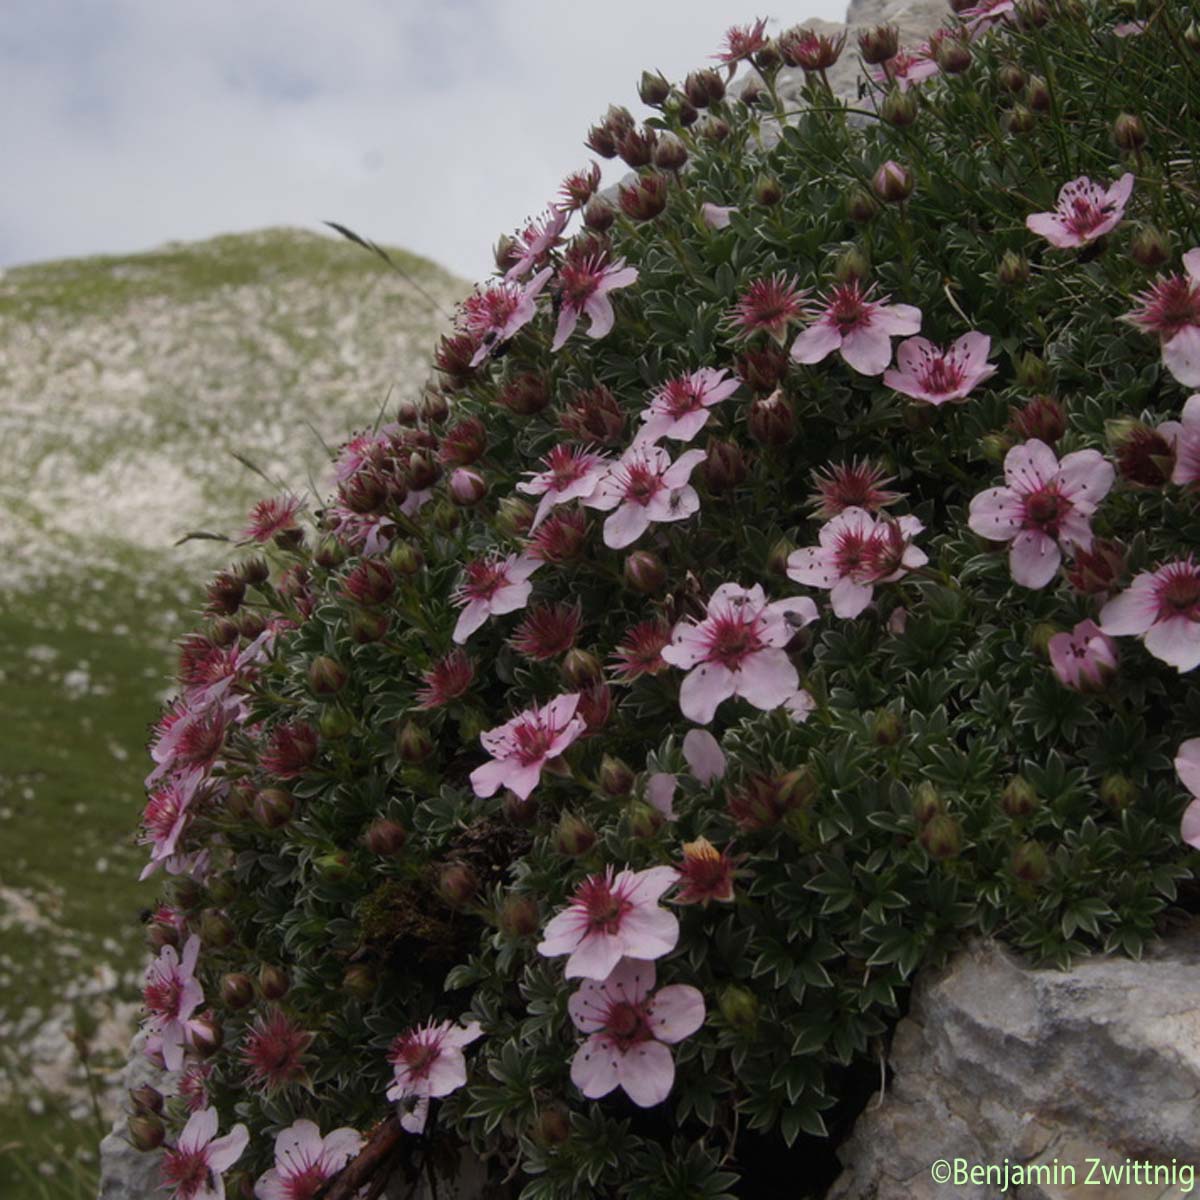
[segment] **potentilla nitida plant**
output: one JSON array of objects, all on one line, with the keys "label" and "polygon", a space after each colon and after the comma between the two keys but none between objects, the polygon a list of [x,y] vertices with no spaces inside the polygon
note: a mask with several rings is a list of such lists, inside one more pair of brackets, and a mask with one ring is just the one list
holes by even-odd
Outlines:
[{"label": "potentilla nitida plant", "polygon": [[873,70],[853,105],[832,95],[825,73],[853,45],[756,21],[730,29],[683,80],[642,77],[643,116],[616,104],[591,127],[545,211],[499,243],[495,276],[480,283],[432,354],[433,378],[389,420],[347,437],[325,496],[268,496],[237,530],[247,558],[219,566],[199,625],[181,646],[178,696],[154,730],[142,840],[165,893],[147,929],[156,954],[145,981],[147,1052],[170,1069],[166,1103],[133,1116],[137,1144],[162,1146],[165,1196],[337,1196],[480,1156],[498,1198],[750,1196],[788,1172],[801,1183],[865,1103],[913,974],[980,932],[1049,965],[1099,950],[1138,955],[1193,898],[1200,746],[1200,396],[1200,213],[1190,181],[1200,134],[1184,96],[1200,66],[1183,1],[989,3],[948,8],[943,29],[921,47],[875,29],[858,48]]}]

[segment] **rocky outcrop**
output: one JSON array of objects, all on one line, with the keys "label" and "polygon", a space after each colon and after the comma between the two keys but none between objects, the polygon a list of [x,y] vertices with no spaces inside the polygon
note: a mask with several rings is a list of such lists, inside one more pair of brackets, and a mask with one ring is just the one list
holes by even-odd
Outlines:
[{"label": "rocky outcrop", "polygon": [[[129,1143],[126,1128],[127,1114],[122,1112],[115,1118],[112,1129],[100,1144],[101,1174],[98,1200],[146,1200],[162,1196],[160,1173],[161,1151],[143,1152],[137,1150]],[[144,1084],[163,1091],[169,1091],[166,1074],[145,1056],[143,1050],[146,1034],[140,1033],[134,1038],[129,1059],[122,1073],[123,1095]]]},{"label": "rocky outcrop", "polygon": [[[883,1102],[864,1113],[839,1153],[845,1168],[826,1200],[982,1200],[1006,1193],[1021,1200],[1114,1200],[1179,1195],[1190,1190],[1188,1167],[1200,1163],[1200,927],[1152,949],[1144,961],[1098,957],[1080,961],[1069,971],[1029,969],[996,944],[982,943],[957,955],[944,970],[920,977],[909,1014],[897,1027],[889,1063],[895,1077]],[[964,1175],[971,1167],[1006,1168],[1008,1178]],[[949,1180],[934,1182],[935,1164],[948,1164]]]}]

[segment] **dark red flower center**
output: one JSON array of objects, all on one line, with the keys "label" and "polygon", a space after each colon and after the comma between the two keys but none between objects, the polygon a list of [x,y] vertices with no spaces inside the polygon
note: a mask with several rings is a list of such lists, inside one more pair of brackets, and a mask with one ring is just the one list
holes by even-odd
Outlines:
[{"label": "dark red flower center", "polygon": [[145,1005],[152,1014],[161,1018],[174,1018],[178,1016],[183,987],[182,980],[174,973],[164,976],[160,975],[146,984],[143,993]]},{"label": "dark red flower center", "polygon": [[709,661],[718,661],[729,670],[737,670],[748,656],[764,648],[759,632],[759,622],[757,617],[746,618],[738,614],[718,617],[712,625],[710,637]]},{"label": "dark red flower center", "polygon": [[1061,521],[1070,513],[1071,503],[1059,493],[1055,485],[1047,485],[1025,498],[1025,514],[1027,527],[1037,528],[1049,536],[1056,538]]},{"label": "dark red flower center", "polygon": [[1160,619],[1185,615],[1191,621],[1200,621],[1200,574],[1195,567],[1184,565],[1173,570],[1164,584],[1160,587],[1158,595],[1160,612]]},{"label": "dark red flower center", "polygon": [[523,765],[528,765],[544,759],[554,740],[557,731],[552,727],[539,723],[530,722],[519,725],[514,731],[513,736],[516,743],[516,756]]},{"label": "dark red flower center", "polygon": [[188,1200],[210,1184],[210,1172],[205,1148],[190,1150],[171,1150],[166,1153],[162,1166],[162,1173],[165,1182],[175,1186],[176,1196],[182,1200]]},{"label": "dark red flower center", "polygon": [[610,882],[605,876],[594,876],[584,881],[577,894],[577,901],[583,906],[590,931],[608,934],[617,933],[622,917],[632,909],[632,903],[623,896],[613,892]]},{"label": "dark red flower center", "polygon": [[608,1012],[604,1031],[623,1049],[638,1043],[651,1040],[653,1035],[650,1030],[644,1005],[636,1005],[626,1001],[621,1001],[612,1005]]},{"label": "dark red flower center", "polygon": [[641,464],[633,464],[626,469],[625,499],[645,506],[649,504],[664,486],[660,477],[653,469]]}]

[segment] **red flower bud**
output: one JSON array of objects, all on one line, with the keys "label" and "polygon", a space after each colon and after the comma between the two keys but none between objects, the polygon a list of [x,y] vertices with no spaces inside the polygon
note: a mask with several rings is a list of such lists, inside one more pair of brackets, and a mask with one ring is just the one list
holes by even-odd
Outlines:
[{"label": "red flower bud", "polygon": [[1021,408],[1010,408],[1008,426],[1021,440],[1037,439],[1053,447],[1066,431],[1066,414],[1060,402],[1052,396],[1036,396]]},{"label": "red flower bud", "polygon": [[417,764],[424,761],[432,753],[433,743],[428,733],[412,721],[407,721],[396,733],[396,749],[401,761],[411,764]]},{"label": "red flower bud", "polygon": [[468,466],[475,462],[485,453],[487,446],[486,426],[476,417],[469,417],[458,422],[443,434],[439,449],[439,456],[442,462],[449,465]]},{"label": "red flower bud", "polygon": [[602,790],[608,795],[615,797],[627,796],[632,789],[635,779],[633,771],[623,760],[604,754],[598,775],[598,782]]},{"label": "red flower bud", "polygon": [[488,485],[480,473],[472,469],[461,467],[452,472],[449,484],[450,497],[453,502],[461,506],[474,506],[487,494]]},{"label": "red flower bud", "polygon": [[165,1125],[156,1113],[139,1113],[128,1118],[127,1127],[131,1143],[138,1151],[147,1152],[162,1146],[165,1136]]},{"label": "red flower bud", "polygon": [[259,988],[264,998],[273,1001],[281,999],[289,991],[290,981],[286,972],[280,967],[270,964],[264,964],[259,970]]},{"label": "red flower bud", "polygon": [[505,385],[496,401],[516,415],[531,416],[543,411],[551,401],[551,394],[546,380],[540,373],[526,372],[518,376]]},{"label": "red flower bud", "polygon": [[291,794],[281,789],[265,789],[258,792],[254,800],[252,810],[255,821],[264,828],[271,829],[280,828],[290,820],[294,810],[295,804]]},{"label": "red flower bud", "polygon": [[540,926],[540,913],[536,901],[530,896],[515,893],[511,893],[504,901],[497,915],[497,922],[501,930],[506,936],[514,938],[528,937],[537,932]]},{"label": "red flower bud", "polygon": [[643,71],[638,86],[638,94],[643,103],[651,107],[661,107],[671,93],[671,86],[661,73],[652,74],[648,71]]},{"label": "red flower bud", "polygon": [[768,397],[754,400],[747,412],[747,426],[751,437],[761,445],[780,447],[791,441],[795,432],[795,421],[793,405],[778,389]]},{"label": "red flower bud", "polygon": [[894,203],[902,201],[913,192],[913,181],[911,175],[905,167],[890,159],[878,168],[872,178],[872,186],[876,195],[885,202]]},{"label": "red flower bud", "polygon": [[249,976],[243,973],[231,973],[224,976],[221,982],[221,998],[223,1003],[226,1007],[237,1010],[247,1007],[254,1000],[254,990],[253,983]]},{"label": "red flower bud", "polygon": [[459,909],[469,905],[476,896],[478,889],[478,879],[470,866],[458,862],[448,864],[442,868],[438,880],[438,891],[445,903],[452,908]]},{"label": "red flower bud", "polygon": [[635,170],[648,165],[652,162],[658,140],[657,135],[653,128],[645,128],[640,130],[634,129],[623,134],[617,142],[618,155],[628,166]]},{"label": "red flower bud", "polygon": [[348,679],[347,671],[340,663],[328,656],[320,655],[310,663],[307,674],[309,687],[313,694],[322,697],[335,695],[342,690]]},{"label": "red flower bud", "polygon": [[404,826],[395,821],[385,818],[378,818],[369,825],[363,837],[364,843],[369,853],[381,857],[395,857],[399,855],[407,840],[407,831]]},{"label": "red flower bud", "polygon": [[654,165],[663,170],[678,171],[685,165],[688,159],[688,152],[682,141],[673,135],[667,133],[659,142],[654,152],[653,159]]},{"label": "red flower bud", "polygon": [[651,172],[642,176],[632,185],[623,185],[619,187],[618,197],[621,209],[627,216],[636,221],[646,221],[658,216],[666,207],[668,195],[668,177],[658,172]]},{"label": "red flower bud", "polygon": [[600,196],[594,196],[587,204],[583,211],[583,223],[590,230],[602,232],[611,227],[617,212],[607,200]]},{"label": "red flower bud", "polygon": [[899,29],[895,26],[878,25],[858,35],[858,44],[861,57],[865,63],[876,65],[895,57],[899,50]]},{"label": "red flower bud", "polygon": [[368,607],[379,605],[390,599],[395,590],[395,578],[387,563],[377,558],[367,558],[360,561],[345,579],[343,589],[345,595],[359,604]]},{"label": "red flower bud", "polygon": [[666,582],[666,570],[661,560],[650,551],[635,551],[626,558],[624,565],[624,575],[627,583],[636,591],[648,595],[660,592]]}]

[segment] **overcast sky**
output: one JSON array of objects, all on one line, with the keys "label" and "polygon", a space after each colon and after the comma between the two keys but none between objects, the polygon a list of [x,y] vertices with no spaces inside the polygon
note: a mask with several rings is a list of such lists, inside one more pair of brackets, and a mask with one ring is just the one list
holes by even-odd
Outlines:
[{"label": "overcast sky", "polygon": [[[318,228],[321,219],[335,219],[376,240],[424,254],[472,280],[490,270],[492,243],[552,198],[564,176],[594,158],[581,143],[611,100],[647,116],[635,93],[642,68],[659,68],[676,81],[717,51],[728,26],[768,16],[772,32],[810,17],[843,18],[844,0],[805,0],[785,11],[743,0],[234,0],[21,0],[6,7],[0,31],[0,137],[7,159],[0,199],[0,265],[149,248],[163,243],[278,225]],[[605,183],[618,179],[625,168],[606,162]]]}]

